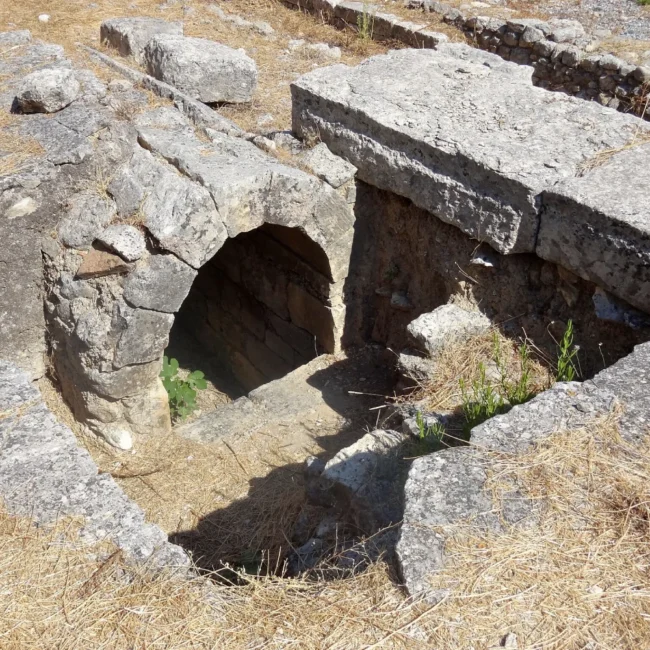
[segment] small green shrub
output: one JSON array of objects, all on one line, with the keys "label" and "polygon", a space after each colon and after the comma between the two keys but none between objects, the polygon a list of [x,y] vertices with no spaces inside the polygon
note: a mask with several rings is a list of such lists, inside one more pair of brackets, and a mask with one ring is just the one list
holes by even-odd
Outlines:
[{"label": "small green shrub", "polygon": [[163,360],[163,366],[160,375],[163,384],[168,394],[170,411],[173,418],[185,419],[189,415],[196,409],[196,398],[198,390],[203,390],[207,388],[207,383],[204,377],[204,373],[198,370],[191,373],[184,379],[178,376],[179,363],[176,359],[165,356]]},{"label": "small green shrub", "polygon": [[573,344],[574,336],[573,322],[569,319],[564,333],[562,339],[558,345],[558,357],[556,369],[556,381],[560,382],[573,381],[575,377],[579,375],[576,365],[579,347]]},{"label": "small green shrub", "polygon": [[467,435],[475,427],[496,415],[504,413],[514,406],[528,402],[536,393],[531,387],[530,350],[526,341],[518,347],[518,353],[520,365],[520,372],[516,381],[510,378],[502,352],[499,337],[495,332],[493,342],[493,357],[499,373],[499,379],[497,388],[487,379],[485,364],[479,363],[479,376],[469,388],[462,378],[460,384],[462,399],[462,409],[466,422],[464,430]]},{"label": "small green shrub", "polygon": [[374,14],[369,11],[368,5],[364,2],[362,13],[357,18],[358,37],[362,40],[367,41],[372,39],[374,27]]},{"label": "small green shrub", "polygon": [[650,0],[637,0],[637,3],[642,6],[650,6]]},{"label": "small green shrub", "polygon": [[422,442],[441,442],[445,434],[445,427],[439,422],[437,422],[432,425],[428,425],[422,413],[418,410],[416,413],[416,422],[418,429],[418,439]]}]

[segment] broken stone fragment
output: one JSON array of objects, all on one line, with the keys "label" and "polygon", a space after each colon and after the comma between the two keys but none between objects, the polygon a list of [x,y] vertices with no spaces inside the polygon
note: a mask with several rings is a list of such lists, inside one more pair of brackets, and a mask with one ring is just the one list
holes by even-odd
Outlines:
[{"label": "broken stone fragment", "polygon": [[407,330],[420,349],[426,352],[431,356],[436,356],[450,343],[464,340],[487,331],[491,325],[489,319],[481,313],[468,311],[452,304],[443,305],[428,313],[423,314],[409,324]]},{"label": "broken stone fragment", "polygon": [[163,312],[172,313],[178,311],[189,291],[197,272],[189,266],[172,255],[152,255],[146,264],[142,264],[127,278],[124,288],[124,299],[132,306]]},{"label": "broken stone fragment", "polygon": [[19,87],[15,100],[18,107],[23,113],[54,113],[66,107],[79,97],[81,87],[72,70],[61,68],[53,68],[36,71],[26,76]]},{"label": "broken stone fragment", "polygon": [[623,324],[633,329],[638,329],[650,327],[650,316],[640,311],[597,286],[592,298],[596,316],[602,320],[619,323]]},{"label": "broken stone fragment", "polygon": [[106,246],[119,255],[128,262],[134,262],[141,258],[146,249],[145,239],[143,233],[138,229],[129,225],[112,225],[105,229],[98,238],[99,242]]},{"label": "broken stone fragment", "polygon": [[100,38],[102,43],[117,49],[122,56],[133,56],[138,63],[143,64],[143,54],[145,47],[153,36],[161,34],[172,34],[182,36],[183,32],[183,24],[176,22],[169,22],[161,19],[142,17],[116,18],[104,21],[100,28]]},{"label": "broken stone fragment", "polygon": [[314,147],[306,151],[300,155],[299,160],[306,169],[335,188],[338,188],[355,176],[357,169],[351,164],[342,158],[333,154],[329,149],[325,143],[319,143]]},{"label": "broken stone fragment", "polygon": [[61,222],[58,229],[60,239],[65,246],[82,250],[89,249],[93,243],[114,217],[116,213],[115,203],[92,191],[85,191],[72,196],[68,201],[67,214]]},{"label": "broken stone fragment", "polygon": [[151,39],[145,48],[144,58],[149,74],[162,81],[176,87],[194,99],[207,103],[219,102],[244,103],[251,101],[257,84],[257,68],[255,62],[243,52],[209,40],[172,35],[159,35]]},{"label": "broken stone fragment", "polygon": [[401,519],[401,485],[399,477],[403,469],[399,449],[408,438],[405,434],[396,431],[378,429],[365,435],[352,445],[340,451],[327,463],[319,480],[330,486],[330,491],[341,508],[352,516],[354,523],[367,533],[375,532],[379,528],[395,523]]},{"label": "broken stone fragment", "polygon": [[131,270],[132,265],[127,263],[120,257],[109,252],[96,249],[92,249],[84,258],[75,276],[80,279],[94,278],[123,273],[126,273]]}]

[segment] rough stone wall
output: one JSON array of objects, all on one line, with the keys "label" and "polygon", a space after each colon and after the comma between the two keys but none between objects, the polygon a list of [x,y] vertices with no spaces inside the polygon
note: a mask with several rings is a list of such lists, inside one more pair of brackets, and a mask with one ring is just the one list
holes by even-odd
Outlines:
[{"label": "rough stone wall", "polygon": [[630,352],[635,344],[650,339],[650,317],[627,307],[624,313],[638,317],[634,322],[602,320],[618,316],[616,311],[601,312],[601,301],[606,295],[595,285],[582,279],[560,266],[543,260],[532,254],[501,255],[486,245],[480,246],[468,236],[402,197],[358,181],[357,192],[355,238],[349,276],[346,282],[347,319],[345,341],[351,345],[371,340],[397,351],[410,345],[405,328],[415,317],[453,300],[475,305],[494,322],[519,335],[524,328],[527,335],[553,358],[556,353],[553,337],[560,338],[568,319],[573,319],[576,329],[576,341],[582,348],[580,355],[583,372],[587,377]]},{"label": "rough stone wall", "polygon": [[[452,6],[430,0],[411,0],[408,6],[439,14],[448,23],[458,28],[474,46],[521,65],[531,65],[534,69],[532,83],[548,90],[559,91],[587,100],[596,100],[602,104],[626,112],[631,111],[643,115],[650,82],[650,68],[629,63],[610,54],[591,54],[586,49],[585,30],[579,22],[571,20],[544,21],[536,19],[513,19],[509,20],[465,14]],[[311,11],[327,21],[339,26],[356,28],[362,19],[369,23],[372,38],[396,40],[417,48],[435,48],[449,39],[444,34],[427,30],[426,25],[411,22],[381,11],[381,7],[369,3],[346,0],[284,0],[287,4]]]},{"label": "rough stone wall", "polygon": [[329,266],[323,252],[298,231],[272,226],[264,226],[227,241],[212,260],[201,269],[177,318],[179,324],[194,336],[234,374],[236,379],[247,391],[282,376],[323,352],[331,352],[334,348],[334,329],[329,304]]}]

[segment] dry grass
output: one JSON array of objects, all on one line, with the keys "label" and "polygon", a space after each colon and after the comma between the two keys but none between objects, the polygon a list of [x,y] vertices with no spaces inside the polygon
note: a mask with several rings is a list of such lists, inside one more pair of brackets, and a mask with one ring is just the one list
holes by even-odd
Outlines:
[{"label": "dry grass", "polygon": [[531,528],[509,528],[498,534],[480,532],[466,523],[446,529],[448,568],[431,579],[433,587],[449,589],[449,596],[435,607],[404,598],[387,566],[380,561],[361,574],[333,582],[265,577],[247,577],[239,588],[211,585],[202,579],[182,580],[166,574],[152,575],[128,566],[111,548],[75,550],[75,523],[63,521],[51,531],[35,527],[28,521],[0,515],[0,646],[9,650],[106,648],[111,649],[160,648],[285,648],[345,650],[360,648],[438,648],[442,650],[495,648],[506,633],[517,634],[519,648],[562,650],[597,648],[636,650],[646,647],[650,634],[650,506],[650,447],[634,448],[621,441],[613,415],[578,431],[559,432],[525,455],[513,457],[495,455],[489,486],[497,505],[515,481],[525,496],[545,505],[539,524]]},{"label": "dry grass", "polygon": [[[603,149],[581,163],[578,167],[577,172],[577,176],[583,176],[593,170],[606,164],[613,156],[624,151],[646,144],[650,143],[650,130],[644,127],[638,126],[632,138],[625,144],[619,147]],[[646,92],[645,100],[640,115],[643,119],[646,115],[650,96]]]},{"label": "dry grass", "polygon": [[[479,378],[481,363],[486,368],[488,379],[498,384],[498,371],[495,361],[495,343],[499,346],[501,359],[509,380],[516,381],[521,377],[521,361],[519,353],[519,342],[506,337],[497,329],[493,328],[484,334],[447,345],[443,351],[437,358],[432,373],[427,381],[418,385],[412,393],[407,396],[407,401],[422,401],[422,406],[425,410],[453,412],[462,405],[461,380],[469,387]],[[549,369],[551,363],[539,353],[530,360],[530,390],[536,394],[552,385],[552,375]]]},{"label": "dry grass", "polygon": [[520,648],[569,649],[598,648],[614,649],[647,647],[650,637],[650,446],[634,447],[621,441],[614,416],[608,416],[579,431],[559,432],[522,457],[501,457],[493,468],[490,484],[498,504],[500,495],[511,490],[513,482],[521,486],[523,495],[545,506],[538,525],[528,528],[511,528],[500,534],[480,534],[466,526],[460,526],[447,546],[449,562],[444,573],[431,581],[436,588],[452,588],[452,594],[437,613],[443,619],[453,611],[460,612],[459,623],[437,632],[435,647],[486,647],[497,631],[516,633]]}]

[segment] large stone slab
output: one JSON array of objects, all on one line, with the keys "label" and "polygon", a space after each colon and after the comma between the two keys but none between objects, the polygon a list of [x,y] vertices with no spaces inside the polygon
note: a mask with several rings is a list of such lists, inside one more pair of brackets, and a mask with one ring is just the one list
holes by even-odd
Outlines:
[{"label": "large stone slab", "polygon": [[318,135],[336,155],[343,157],[358,168],[358,178],[405,197],[478,240],[485,241],[502,253],[529,252],[535,250],[541,192],[577,174],[580,164],[602,149],[622,147],[641,129],[647,129],[638,119],[600,106],[531,86],[531,69],[507,62],[498,57],[460,44],[440,44],[437,50],[400,50],[372,58],[354,68],[338,65],[309,72],[292,84],[294,131],[305,137]]},{"label": "large stone slab", "polygon": [[255,62],[243,52],[209,40],[171,35],[162,35],[152,38],[145,48],[144,57],[148,72],[156,78],[178,88],[193,98],[206,103],[218,102],[241,103],[251,102],[257,83],[257,70]]},{"label": "large stone slab", "polygon": [[117,49],[122,56],[132,56],[140,64],[144,63],[143,54],[145,47],[153,36],[161,34],[183,35],[183,24],[176,22],[168,22],[162,19],[143,17],[131,17],[129,18],[115,18],[104,21],[100,28],[100,38],[102,43]]},{"label": "large stone slab", "polygon": [[650,190],[645,172],[650,166],[650,144],[640,144],[609,155],[604,154],[604,163],[578,176],[568,178],[542,194],[543,205],[539,235],[536,251],[539,256],[564,266],[582,277],[603,287],[642,310],[650,313]]},{"label": "large stone slab", "polygon": [[71,430],[58,422],[44,404],[38,391],[32,386],[27,375],[11,364],[0,360],[0,496],[10,514],[30,517],[38,524],[52,523],[63,517],[83,517],[80,538],[86,544],[106,540],[114,542],[131,561],[147,563],[151,568],[180,567],[187,571],[189,560],[182,549],[168,542],[167,537],[160,528],[145,521],[143,511],[125,495],[108,473],[98,474],[97,467],[86,450],[79,447]]}]

